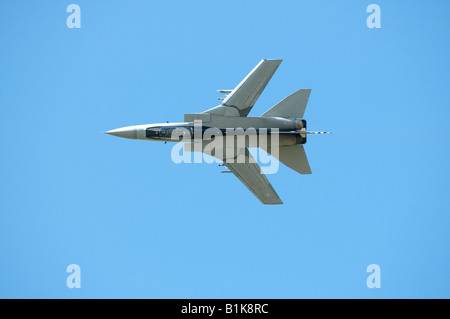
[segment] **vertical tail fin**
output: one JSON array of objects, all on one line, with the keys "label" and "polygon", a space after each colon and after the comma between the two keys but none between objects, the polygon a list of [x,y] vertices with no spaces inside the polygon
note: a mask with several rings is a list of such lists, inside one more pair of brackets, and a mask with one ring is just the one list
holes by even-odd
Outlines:
[{"label": "vertical tail fin", "polygon": [[260,116],[263,117],[285,117],[287,118],[292,117],[299,118],[303,118],[304,113],[308,102],[311,91],[311,89],[301,89],[288,96],[270,109]]}]

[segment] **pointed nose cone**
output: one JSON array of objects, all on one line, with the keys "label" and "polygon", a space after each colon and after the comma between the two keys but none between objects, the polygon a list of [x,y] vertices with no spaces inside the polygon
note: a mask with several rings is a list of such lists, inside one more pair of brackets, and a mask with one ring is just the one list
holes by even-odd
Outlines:
[{"label": "pointed nose cone", "polygon": [[105,132],[107,134],[119,137],[132,139],[136,139],[137,137],[137,129],[134,127],[122,127],[124,128],[120,128],[112,130]]}]

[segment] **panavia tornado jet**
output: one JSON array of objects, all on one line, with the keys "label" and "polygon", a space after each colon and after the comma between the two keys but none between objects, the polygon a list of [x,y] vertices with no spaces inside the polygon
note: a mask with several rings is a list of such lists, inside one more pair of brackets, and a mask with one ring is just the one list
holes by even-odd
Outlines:
[{"label": "panavia tornado jet", "polygon": [[308,134],[324,134],[330,132],[312,132],[306,130],[306,122],[303,117],[310,94],[311,89],[300,89],[287,97],[258,117],[252,117],[248,115],[282,61],[277,59],[264,59],[232,90],[218,90],[219,93],[227,94],[225,98],[218,98],[223,102],[217,106],[200,113],[185,114],[183,123],[162,123],[131,126],[115,129],[104,133],[124,138],[168,142],[184,142],[184,152],[198,152],[206,154],[223,163],[218,166],[226,166],[229,170],[223,172],[232,173],[264,204],[284,204],[251,154],[248,148],[258,148],[262,149],[288,167],[301,174],[312,174],[303,146],[306,142]]}]

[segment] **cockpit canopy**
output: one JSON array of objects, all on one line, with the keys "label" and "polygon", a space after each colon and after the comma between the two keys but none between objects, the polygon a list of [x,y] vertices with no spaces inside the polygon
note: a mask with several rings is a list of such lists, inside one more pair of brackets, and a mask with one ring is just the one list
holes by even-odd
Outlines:
[{"label": "cockpit canopy", "polygon": [[192,138],[192,128],[188,127],[175,127],[163,126],[161,127],[150,127],[146,129],[146,137],[153,139],[176,140],[180,140],[183,138]]}]

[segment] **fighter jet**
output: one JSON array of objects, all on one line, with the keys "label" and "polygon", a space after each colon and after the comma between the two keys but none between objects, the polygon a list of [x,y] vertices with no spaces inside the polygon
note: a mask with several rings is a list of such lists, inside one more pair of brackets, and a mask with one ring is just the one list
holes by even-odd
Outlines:
[{"label": "fighter jet", "polygon": [[[303,145],[307,140],[307,134],[324,134],[330,132],[312,132],[306,130],[306,122],[303,117],[310,94],[312,89],[300,89],[287,97],[258,117],[252,117],[248,115],[282,61],[278,59],[264,59],[232,90],[218,90],[219,93],[227,94],[225,98],[218,98],[223,102],[217,106],[200,113],[184,114],[184,122],[178,123],[163,123],[129,126],[108,131],[104,133],[124,138],[168,142],[184,142],[184,150],[188,152],[202,152],[223,162],[218,166],[225,166],[230,170],[225,172],[233,173],[263,204],[284,204],[251,154],[248,149],[252,147],[259,147],[288,167],[301,174],[312,174]],[[243,142],[237,141],[244,135]],[[214,147],[209,147],[214,141]]]}]

